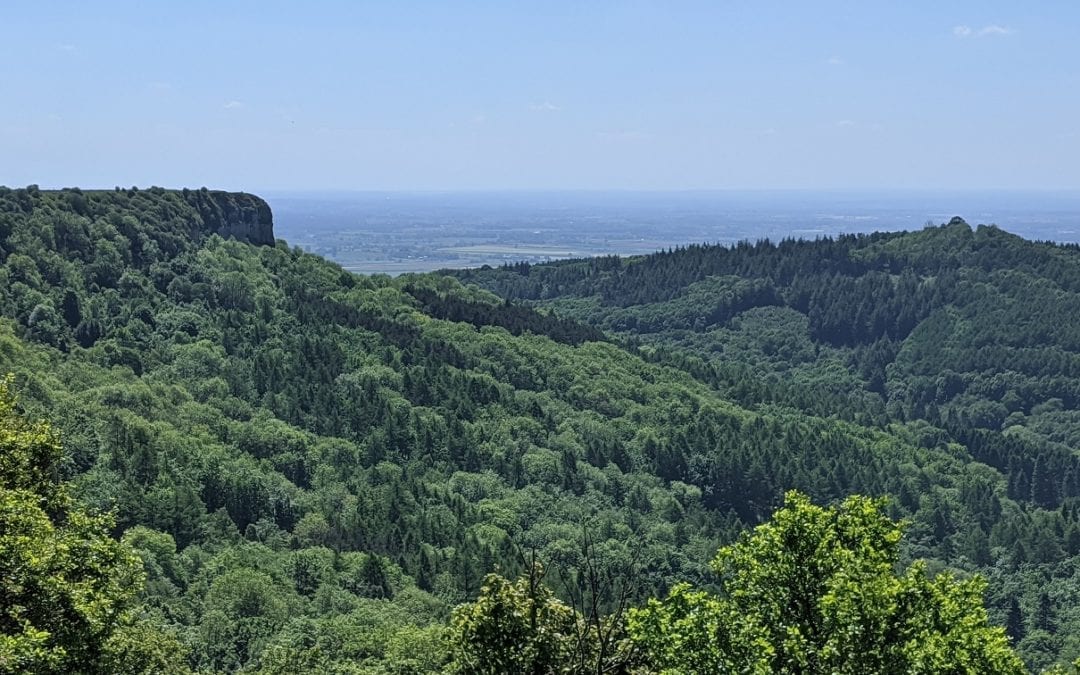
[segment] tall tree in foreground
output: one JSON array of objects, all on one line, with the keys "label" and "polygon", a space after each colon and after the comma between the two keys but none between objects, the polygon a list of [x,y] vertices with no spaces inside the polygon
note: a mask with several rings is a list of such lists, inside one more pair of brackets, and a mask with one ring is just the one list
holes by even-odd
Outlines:
[{"label": "tall tree in foreground", "polygon": [[981,600],[985,582],[978,578],[959,580],[946,573],[930,578],[920,562],[896,574],[901,527],[885,515],[883,501],[853,495],[837,507],[818,508],[804,495],[791,491],[771,521],[744,535],[738,543],[721,549],[712,564],[723,591],[719,597],[678,584],[665,599],[632,611],[629,620],[630,635],[646,652],[652,665],[662,673],[740,672],[745,673],[997,673],[1025,673],[1021,660],[1011,649],[1003,628],[991,627]]},{"label": "tall tree in foreground", "polygon": [[[619,594],[614,614],[602,617],[596,612],[592,600],[584,600],[567,588],[575,606],[564,604],[543,582],[545,569],[534,560],[528,575],[511,582],[497,574],[487,575],[477,601],[458,606],[452,614],[449,638],[453,658],[449,672],[469,675],[516,673],[523,675],[596,675],[629,673],[634,664],[635,653],[626,637],[622,608],[625,595]],[[585,576],[581,592],[589,594],[588,586],[596,586],[597,563],[587,542],[585,564],[576,572]]]},{"label": "tall tree in foreground", "polygon": [[481,673],[493,675],[513,672],[525,675],[543,675],[560,672],[563,665],[569,664],[572,658],[571,641],[579,618],[572,608],[561,602],[541,582],[542,572],[535,572],[513,583],[496,574],[488,575],[476,601],[456,608],[451,621],[451,643],[455,653],[451,670],[455,673]]},{"label": "tall tree in foreground", "polygon": [[139,561],[127,547],[108,536],[109,518],[90,514],[76,507],[56,473],[62,450],[56,433],[47,423],[28,419],[17,410],[9,377],[0,381],[0,673],[90,673],[181,672],[185,669],[177,642],[151,625],[124,623],[124,609],[140,588]]}]

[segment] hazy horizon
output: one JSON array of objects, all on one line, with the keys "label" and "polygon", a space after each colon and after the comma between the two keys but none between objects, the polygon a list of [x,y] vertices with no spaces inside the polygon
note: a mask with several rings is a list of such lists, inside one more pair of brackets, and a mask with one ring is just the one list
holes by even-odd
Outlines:
[{"label": "hazy horizon", "polygon": [[397,273],[500,264],[522,260],[532,262],[609,254],[632,255],[693,243],[732,243],[743,240],[801,238],[872,232],[921,229],[927,222],[943,223],[958,215],[972,225],[992,224],[1029,239],[1080,243],[1080,192],[970,191],[728,191],[399,191],[263,193],[274,211],[277,237],[334,260],[353,271]]}]

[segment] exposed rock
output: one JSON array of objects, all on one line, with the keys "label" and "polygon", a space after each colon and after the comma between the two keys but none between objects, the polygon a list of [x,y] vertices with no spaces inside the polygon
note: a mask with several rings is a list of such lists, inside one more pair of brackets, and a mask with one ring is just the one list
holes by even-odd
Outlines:
[{"label": "exposed rock", "polygon": [[187,202],[197,209],[202,220],[202,231],[206,233],[216,233],[223,237],[232,237],[238,240],[260,245],[273,245],[275,240],[273,230],[272,213],[268,204],[258,196],[249,193],[202,190],[184,190],[182,194]]}]

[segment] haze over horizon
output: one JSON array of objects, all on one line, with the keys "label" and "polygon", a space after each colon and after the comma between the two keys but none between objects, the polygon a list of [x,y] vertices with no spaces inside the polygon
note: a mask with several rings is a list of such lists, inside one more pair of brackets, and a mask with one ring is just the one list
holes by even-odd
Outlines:
[{"label": "haze over horizon", "polygon": [[1080,7],[1060,1],[1033,6],[974,1],[901,7],[852,3],[657,3],[403,4],[203,2],[174,5],[125,2],[20,4],[7,8],[0,30],[0,56],[8,63],[6,103],[0,107],[0,184],[101,187],[150,184],[252,190],[601,190],[794,189],[811,190],[957,189],[1072,190],[1080,188],[1080,48],[1074,39]]}]

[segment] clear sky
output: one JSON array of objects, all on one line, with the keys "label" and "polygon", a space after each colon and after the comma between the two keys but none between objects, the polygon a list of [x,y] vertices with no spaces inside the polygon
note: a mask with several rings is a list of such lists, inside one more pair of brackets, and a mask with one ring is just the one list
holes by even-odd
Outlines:
[{"label": "clear sky", "polygon": [[1080,2],[924,2],[723,2],[635,1],[455,2],[130,2],[6,2],[0,17],[0,57],[4,74],[0,99],[0,184],[205,186],[232,189],[450,189],[1035,188],[1080,189]]}]

